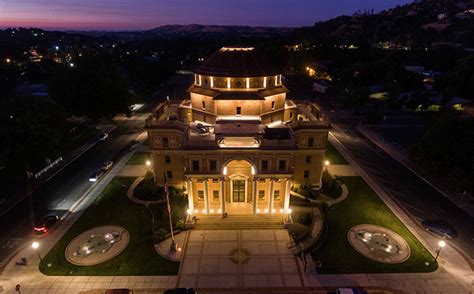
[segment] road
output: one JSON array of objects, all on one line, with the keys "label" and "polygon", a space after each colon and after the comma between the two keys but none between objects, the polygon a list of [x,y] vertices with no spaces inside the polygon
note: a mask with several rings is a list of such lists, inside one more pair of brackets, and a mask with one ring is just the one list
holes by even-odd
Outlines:
[{"label": "road", "polygon": [[32,221],[48,214],[64,215],[71,207],[94,183],[88,181],[89,176],[100,168],[103,162],[110,160],[116,161],[126,151],[131,141],[137,138],[139,134],[143,132],[144,120],[147,114],[158,101],[164,100],[166,96],[182,98],[192,76],[177,75],[172,78],[155,93],[150,101],[131,118],[117,122],[117,128],[110,135],[108,140],[100,142],[87,151],[47,182],[43,184],[32,193],[31,197],[27,197],[7,213],[0,218],[0,268],[14,252],[23,246],[29,245],[32,239],[36,237],[32,229]]},{"label": "road", "polygon": [[420,222],[424,219],[442,219],[448,221],[459,233],[458,238],[448,241],[464,252],[465,256],[469,256],[472,262],[474,258],[474,218],[455,205],[443,195],[429,185],[382,150],[360,135],[355,130],[349,126],[339,125],[332,123],[336,127],[330,131],[344,146],[353,156],[357,162],[377,183],[380,187],[410,215]]}]

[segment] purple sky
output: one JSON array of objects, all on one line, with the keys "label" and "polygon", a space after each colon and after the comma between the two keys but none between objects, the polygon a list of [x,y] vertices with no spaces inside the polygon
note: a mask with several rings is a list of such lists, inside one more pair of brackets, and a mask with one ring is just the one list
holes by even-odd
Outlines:
[{"label": "purple sky", "polygon": [[230,25],[272,26],[303,26],[312,25],[315,21],[328,19],[343,14],[350,14],[359,9],[373,9],[377,11],[412,2],[412,0],[0,0],[0,27],[39,27],[49,29],[95,29],[118,30],[147,29],[168,24],[190,24],[194,23],[203,24]]}]

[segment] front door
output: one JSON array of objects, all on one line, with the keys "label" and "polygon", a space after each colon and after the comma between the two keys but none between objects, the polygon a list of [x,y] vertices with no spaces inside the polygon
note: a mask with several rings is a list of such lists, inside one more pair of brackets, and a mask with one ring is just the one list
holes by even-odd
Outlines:
[{"label": "front door", "polygon": [[243,180],[233,180],[233,202],[244,202],[245,200],[245,181]]}]

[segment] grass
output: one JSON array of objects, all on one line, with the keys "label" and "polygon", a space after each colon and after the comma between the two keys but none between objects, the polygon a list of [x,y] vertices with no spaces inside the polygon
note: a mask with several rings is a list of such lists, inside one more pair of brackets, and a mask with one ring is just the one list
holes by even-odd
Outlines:
[{"label": "grass", "polygon": [[[151,215],[146,207],[131,202],[126,195],[126,191],[135,178],[114,178],[110,183],[65,234],[43,259],[40,268],[41,272],[47,275],[100,275],[104,276],[111,275],[177,275],[179,263],[170,261],[163,258],[156,252],[153,245]],[[126,228],[130,234],[130,240],[126,249],[116,257],[104,263],[92,266],[77,266],[69,263],[64,256],[65,249],[69,242],[79,234],[89,229],[103,225],[117,225]],[[164,205],[152,207],[155,214],[161,214],[162,219],[165,214]],[[46,267],[49,263],[52,267]]]},{"label": "grass", "polygon": [[325,160],[327,160],[331,163],[329,164],[348,164],[348,163],[345,159],[335,148],[331,143],[328,143],[327,148],[326,154],[325,156]]},{"label": "grass", "polygon": [[[349,195],[346,200],[329,208],[326,215],[328,224],[328,233],[324,243],[313,255],[313,260],[320,260],[322,264],[322,268],[318,270],[319,273],[328,274],[357,273],[390,273],[413,272],[431,272],[437,269],[437,265],[434,258],[383,202],[360,177],[342,177],[349,190]],[[385,264],[374,261],[359,254],[352,248],[347,239],[347,233],[352,226],[365,223],[378,225],[389,228],[403,237],[408,243],[411,249],[411,256],[405,262],[397,264]],[[423,264],[427,261],[431,262],[429,266]]]},{"label": "grass", "polygon": [[149,153],[140,152],[136,152],[138,153],[133,154],[131,158],[128,160],[126,164],[129,165],[145,165],[147,160],[150,160],[150,156]]}]

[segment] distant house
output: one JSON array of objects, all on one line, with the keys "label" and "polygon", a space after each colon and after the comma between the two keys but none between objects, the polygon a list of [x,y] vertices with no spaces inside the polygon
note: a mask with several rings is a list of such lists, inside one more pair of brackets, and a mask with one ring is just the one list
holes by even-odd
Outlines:
[{"label": "distant house", "polygon": [[332,83],[330,81],[321,79],[318,79],[313,82],[313,92],[321,93],[325,93],[332,87]]}]

